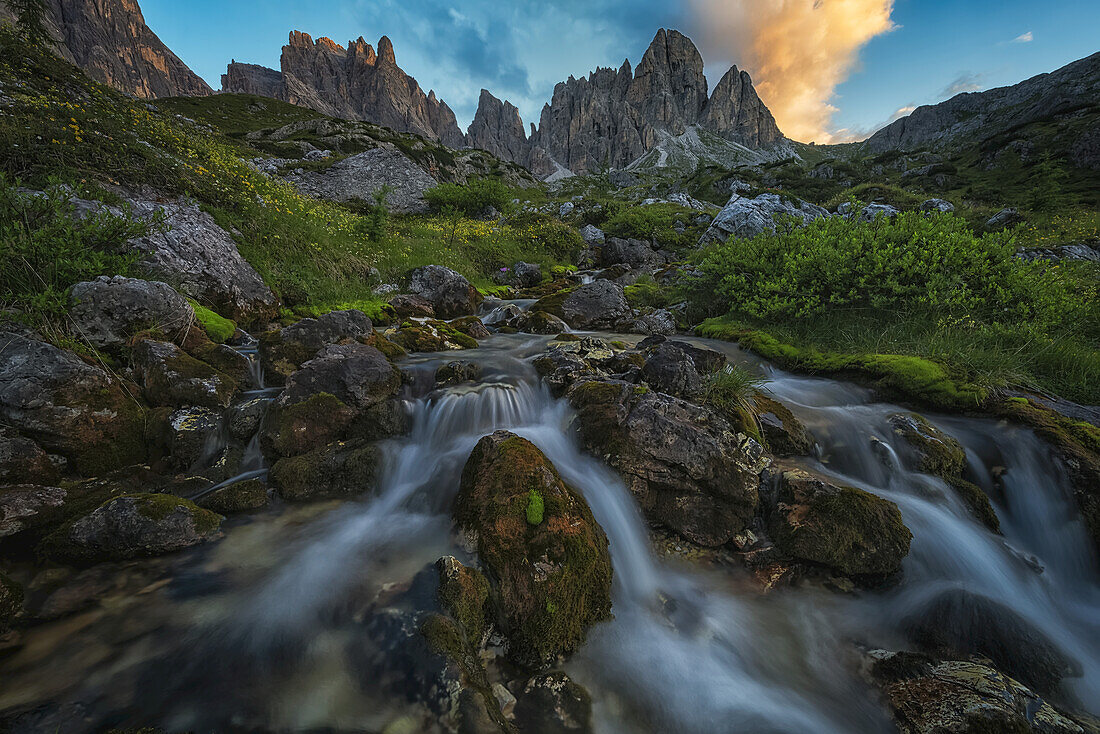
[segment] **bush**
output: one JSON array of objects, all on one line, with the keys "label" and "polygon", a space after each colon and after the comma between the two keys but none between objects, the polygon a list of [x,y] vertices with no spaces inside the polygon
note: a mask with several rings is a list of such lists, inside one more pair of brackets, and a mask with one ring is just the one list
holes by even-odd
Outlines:
[{"label": "bush", "polygon": [[499,179],[483,178],[469,181],[466,185],[443,183],[424,192],[425,199],[434,212],[441,213],[451,208],[471,217],[481,216],[490,206],[502,212],[507,208],[515,197],[514,192]]},{"label": "bush", "polygon": [[1038,323],[1052,326],[1088,316],[1078,284],[1058,270],[1016,259],[1015,246],[1010,232],[975,236],[963,219],[950,215],[929,216],[906,212],[892,220],[866,223],[837,217],[820,219],[803,228],[793,227],[747,240],[733,239],[706,249],[699,259],[700,278],[691,286],[697,300],[715,298],[727,311],[762,319],[805,318],[840,309],[890,311],[952,316],[990,323]]},{"label": "bush", "polygon": [[[699,212],[673,204],[654,204],[645,206],[625,206],[613,207],[610,215],[603,223],[602,229],[609,236],[627,239],[637,239],[657,242],[662,245],[683,249],[693,247],[705,230],[705,226],[695,224],[694,220],[700,216]],[[684,232],[678,232],[675,226],[678,221],[684,226]]]},{"label": "bush", "polygon": [[21,191],[19,186],[0,174],[0,306],[20,313],[32,324],[55,320],[68,310],[68,290],[72,285],[104,275],[129,275],[138,257],[135,253],[119,254],[122,244],[149,231],[150,225],[102,211],[80,221],[76,219],[70,190],[56,184],[49,186],[43,194]]}]

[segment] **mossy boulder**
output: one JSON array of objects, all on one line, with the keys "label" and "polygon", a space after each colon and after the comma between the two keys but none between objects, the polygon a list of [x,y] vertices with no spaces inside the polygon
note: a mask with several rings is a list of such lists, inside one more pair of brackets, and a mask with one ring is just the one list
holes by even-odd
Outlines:
[{"label": "mossy boulder", "polygon": [[315,319],[311,318],[303,319],[280,330],[266,333],[259,337],[259,356],[266,380],[272,385],[280,385],[306,362],[316,357],[321,350],[330,345],[368,341],[374,333],[372,321],[362,312],[355,309],[327,313]]},{"label": "mossy boulder", "polygon": [[216,344],[222,344],[233,336],[237,330],[237,324],[232,320],[225,317],[191,299],[187,299],[194,312],[195,320],[210,340]]},{"label": "mossy boulder", "polygon": [[141,341],[134,347],[132,355],[135,370],[144,387],[147,400],[154,405],[171,407],[194,406],[213,408],[227,408],[238,386],[234,379],[188,354],[172,343],[146,339]]},{"label": "mossy boulder", "polygon": [[282,407],[302,402],[320,393],[332,395],[351,408],[362,412],[396,395],[401,383],[400,371],[378,350],[365,344],[350,343],[325,347],[312,359],[307,362],[287,380],[286,387],[276,404]]},{"label": "mossy boulder", "polygon": [[768,530],[777,547],[795,559],[823,566],[850,577],[884,577],[897,572],[909,550],[912,534],[904,524],[900,512],[895,504],[863,490],[835,485],[804,471],[793,469],[779,473],[775,506],[768,512]]},{"label": "mossy boulder", "polygon": [[[584,640],[589,627],[610,617],[612,572],[607,539],[581,495],[563,482],[551,462],[529,441],[506,431],[499,431],[479,441],[464,468],[454,514],[457,526],[476,540],[478,555],[492,584],[496,623],[508,639],[508,655],[519,664],[538,668],[574,651]],[[535,497],[542,505],[536,517],[529,509]]]},{"label": "mossy boulder", "polygon": [[812,435],[791,411],[779,401],[758,393],[753,399],[756,408],[755,417],[765,443],[771,452],[779,457],[812,455],[816,443]]},{"label": "mossy boulder", "polygon": [[286,405],[275,404],[268,415],[262,440],[266,452],[286,457],[301,455],[342,438],[356,416],[356,412],[337,397],[321,391],[299,402]]},{"label": "mossy boulder", "polygon": [[486,338],[490,336],[490,332],[481,319],[476,316],[466,316],[449,321],[449,325],[456,330],[476,340]]},{"label": "mossy boulder", "polygon": [[0,421],[37,444],[48,453],[62,455],[79,474],[92,476],[144,461],[147,455],[145,436],[146,409],[132,397],[140,392],[137,388],[110,375],[99,367],[89,364],[73,353],[43,341],[30,331],[3,325],[0,329]]},{"label": "mossy boulder", "polygon": [[261,479],[252,479],[234,483],[204,496],[196,501],[196,505],[221,515],[227,515],[250,511],[264,507],[268,504],[268,489]]},{"label": "mossy boulder", "polygon": [[488,627],[490,586],[484,575],[475,569],[468,568],[451,555],[439,559],[436,564],[440,579],[438,593],[441,608],[453,619],[457,622],[470,644],[476,647],[480,645]]},{"label": "mossy boulder", "polygon": [[385,355],[390,361],[395,361],[406,357],[408,353],[404,348],[387,338],[377,331],[375,331],[363,342],[377,349]]},{"label": "mossy boulder", "polygon": [[540,299],[530,310],[549,313],[561,319],[572,328],[585,330],[614,329],[631,319],[632,310],[625,296],[622,286],[609,280],[602,279],[566,291],[562,291]]},{"label": "mossy boulder", "polygon": [[542,310],[533,310],[524,313],[514,321],[514,325],[518,330],[525,333],[545,335],[555,335],[568,332],[569,326],[559,317]]},{"label": "mossy boulder", "polygon": [[61,527],[45,540],[51,556],[78,563],[127,560],[170,553],[209,541],[218,535],[222,517],[181,498],[165,494],[135,494],[119,496],[109,500],[91,513]]},{"label": "mossy boulder", "polygon": [[565,672],[552,671],[533,677],[527,681],[517,700],[515,715],[517,726],[525,734],[589,734],[594,731],[591,696],[585,688],[573,681]]},{"label": "mossy boulder", "polygon": [[362,441],[333,443],[316,449],[306,454],[280,459],[271,468],[269,478],[283,499],[292,502],[308,501],[325,498],[344,498],[363,494],[374,489],[380,465],[380,453],[376,446]]},{"label": "mossy boulder", "polygon": [[468,382],[475,382],[481,378],[482,372],[482,366],[476,362],[452,361],[440,366],[437,370],[434,377],[436,386],[440,388],[453,386]]},{"label": "mossy boulder", "polygon": [[894,414],[888,419],[892,429],[904,442],[902,457],[909,466],[916,470],[943,478],[976,518],[995,533],[1000,531],[999,520],[988,496],[976,485],[964,478],[968,466],[965,451],[959,442],[936,427],[924,417],[914,413]]},{"label": "mossy boulder", "polygon": [[696,544],[709,547],[723,545],[748,526],[757,512],[761,474],[770,462],[758,440],[739,432],[718,412],[632,383],[612,380],[591,380],[575,382],[566,395],[577,412],[576,425],[585,450],[605,459],[621,475],[649,521],[668,528]]},{"label": "mossy boulder", "polygon": [[462,332],[445,322],[435,320],[422,322],[409,321],[403,322],[398,330],[387,335],[390,340],[409,352],[438,352],[478,348],[478,342],[472,337]]},{"label": "mossy boulder", "polygon": [[77,283],[70,290],[70,315],[83,337],[99,347],[121,347],[133,336],[144,331],[155,330],[181,345],[197,316],[188,301],[167,283],[116,276],[102,276],[93,281]]},{"label": "mossy boulder", "polygon": [[990,666],[974,661],[940,660],[914,653],[873,650],[868,653],[867,674],[873,684],[882,690],[891,709],[899,730],[905,734],[1081,734],[1085,730],[1021,683]]},{"label": "mossy boulder", "polygon": [[10,628],[12,622],[21,615],[24,595],[22,587],[7,576],[0,574],[0,635]]}]

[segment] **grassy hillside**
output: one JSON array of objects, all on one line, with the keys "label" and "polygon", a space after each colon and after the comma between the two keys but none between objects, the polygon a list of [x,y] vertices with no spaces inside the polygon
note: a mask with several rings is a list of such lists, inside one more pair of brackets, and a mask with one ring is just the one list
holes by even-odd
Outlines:
[{"label": "grassy hillside", "polygon": [[[308,313],[355,305],[376,313],[380,303],[371,290],[382,281],[397,281],[411,268],[432,262],[452,266],[480,285],[489,286],[492,272],[521,258],[550,265],[564,263],[581,241],[560,223],[537,218],[497,226],[467,218],[417,217],[388,220],[379,234],[362,211],[302,196],[291,184],[260,174],[245,160],[262,152],[243,138],[247,133],[320,118],[314,113],[275,101],[225,94],[200,100],[163,100],[154,105],[139,102],[95,82],[64,61],[20,42],[10,28],[0,28],[0,146],[5,152],[0,165],[8,190],[18,186],[38,189],[64,184],[85,197],[117,203],[123,193],[147,187],[161,197],[191,196],[233,235],[243,256],[260,272],[291,312]],[[110,271],[114,265],[93,260],[66,272],[69,283],[54,283],[57,288]],[[25,244],[21,238],[4,243],[8,257],[0,276],[13,277],[10,266]],[[37,309],[33,303],[9,296],[3,306],[31,318]],[[389,132],[409,147],[432,151],[439,145]],[[363,132],[365,123],[346,123]]]}]

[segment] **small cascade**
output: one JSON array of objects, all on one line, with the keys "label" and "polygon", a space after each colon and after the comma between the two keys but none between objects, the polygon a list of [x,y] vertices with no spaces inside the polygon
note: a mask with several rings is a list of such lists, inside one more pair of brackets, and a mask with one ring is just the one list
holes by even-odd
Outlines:
[{"label": "small cascade", "polygon": [[[263,414],[254,433],[245,446],[235,475],[193,495],[189,498],[194,501],[240,482],[266,477],[268,468],[260,446],[260,438],[269,405],[282,389],[265,387],[263,371],[258,352],[259,341],[245,332],[243,336],[239,344],[229,346],[247,361],[251,389],[241,391],[241,395],[248,400],[258,400],[264,404]],[[225,453],[230,446],[231,438],[227,427],[228,415],[236,406],[231,406],[221,419],[219,429],[207,439],[207,445],[196,469],[205,469]]]}]

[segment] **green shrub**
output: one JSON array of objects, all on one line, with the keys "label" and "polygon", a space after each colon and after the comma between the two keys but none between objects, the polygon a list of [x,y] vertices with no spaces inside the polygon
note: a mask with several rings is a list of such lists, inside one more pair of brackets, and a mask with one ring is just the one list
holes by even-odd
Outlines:
[{"label": "green shrub", "polygon": [[425,199],[434,212],[443,212],[449,208],[471,217],[481,216],[490,206],[502,212],[508,208],[515,197],[513,190],[498,179],[490,178],[472,179],[465,185],[445,183],[427,190],[424,194]]},{"label": "green shrub", "polygon": [[76,219],[70,190],[56,184],[49,186],[43,194],[21,191],[18,183],[10,181],[0,172],[0,306],[19,313],[32,324],[55,320],[68,311],[68,290],[72,285],[104,275],[129,275],[138,257],[136,253],[118,254],[123,243],[132,238],[148,233],[151,225],[103,210],[80,221]]},{"label": "green shrub", "polygon": [[[611,205],[608,211],[612,211],[601,227],[609,237],[655,241],[659,244],[681,249],[693,247],[707,227],[694,224],[700,213],[674,204],[653,204],[645,206]],[[675,227],[676,222],[680,222],[685,231],[679,233]]]},{"label": "green shrub", "polygon": [[727,414],[735,415],[741,411],[751,409],[753,397],[766,380],[738,365],[727,365],[725,368],[709,376],[706,381],[703,402]]},{"label": "green shrub", "polygon": [[236,332],[237,326],[235,322],[223,317],[192,299],[188,299],[194,311],[196,320],[213,342],[220,344],[229,339]]},{"label": "green shrub", "polygon": [[661,308],[667,306],[670,301],[670,297],[657,283],[651,275],[644,275],[633,284],[624,288],[624,292],[628,301],[633,308],[640,308],[644,307]]}]

